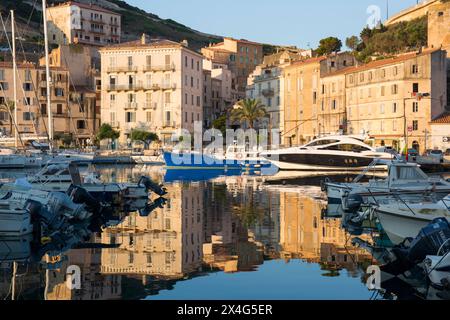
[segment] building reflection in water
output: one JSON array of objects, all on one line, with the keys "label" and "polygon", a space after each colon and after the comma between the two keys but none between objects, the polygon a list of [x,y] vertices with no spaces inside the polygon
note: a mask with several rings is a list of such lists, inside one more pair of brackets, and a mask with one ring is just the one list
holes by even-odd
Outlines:
[{"label": "building reflection in water", "polygon": [[[136,213],[131,214],[118,224],[104,229],[102,233],[91,236],[93,243],[106,245],[106,248],[75,249],[61,255],[61,262],[49,270],[38,268],[28,272],[27,277],[36,282],[34,287],[41,287],[45,299],[83,299],[87,300],[120,299],[135,299],[157,294],[163,289],[173,289],[176,283],[213,272],[243,272],[254,271],[267,260],[276,259],[300,259],[310,263],[320,264],[325,276],[336,275],[339,270],[346,269],[351,276],[358,276],[361,265],[370,262],[371,256],[364,251],[352,247],[348,235],[341,229],[340,220],[320,218],[325,202],[286,189],[276,190],[266,189],[259,180],[245,177],[229,177],[208,182],[188,183],[179,182],[166,185],[168,191],[166,207],[153,211],[148,217],[141,217]],[[110,181],[120,181],[135,180],[149,172],[135,171],[116,171],[110,169],[102,171],[102,179]],[[79,265],[82,272],[82,288],[78,290],[69,290],[66,285],[66,271],[69,265]],[[8,280],[8,276],[2,278],[1,295],[5,296]],[[161,177],[156,173],[152,178],[157,181]]]}]

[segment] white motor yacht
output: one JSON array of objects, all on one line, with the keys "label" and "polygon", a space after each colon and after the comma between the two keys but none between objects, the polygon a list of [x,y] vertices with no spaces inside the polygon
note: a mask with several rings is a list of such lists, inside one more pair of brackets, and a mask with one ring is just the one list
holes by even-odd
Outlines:
[{"label": "white motor yacht", "polygon": [[334,171],[338,170],[353,171],[361,171],[369,165],[376,159],[393,159],[393,154],[389,153],[379,152],[370,146],[364,143],[363,140],[353,136],[330,136],[322,138],[316,139],[303,146],[287,148],[271,151],[262,152],[261,155],[275,165],[281,170],[308,171]]},{"label": "white motor yacht", "polygon": [[347,208],[346,200],[349,195],[359,195],[364,203],[371,204],[376,203],[380,198],[389,197],[395,194],[400,196],[404,199],[410,198],[413,199],[425,193],[434,193],[437,199],[445,198],[450,192],[450,183],[440,178],[431,178],[421,170],[420,165],[413,163],[408,163],[399,160],[389,161],[377,160],[388,166],[388,174],[387,178],[381,179],[372,178],[368,183],[360,183],[361,179],[370,172],[372,166],[369,167],[351,183],[340,183],[326,182],[324,186],[327,192],[329,206],[329,210],[339,210],[341,207],[344,211],[350,208]]}]

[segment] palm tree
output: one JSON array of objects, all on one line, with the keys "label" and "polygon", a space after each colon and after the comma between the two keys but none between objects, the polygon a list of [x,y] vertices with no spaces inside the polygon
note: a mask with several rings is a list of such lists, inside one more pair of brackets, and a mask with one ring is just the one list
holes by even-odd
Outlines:
[{"label": "palm tree", "polygon": [[259,102],[261,101],[254,99],[245,99],[238,102],[236,106],[239,106],[231,111],[231,121],[234,122],[247,123],[250,128],[254,129],[255,122],[259,121],[262,118],[266,117],[268,114],[264,105]]},{"label": "palm tree", "polygon": [[13,129],[13,120],[12,115],[14,111],[15,107],[14,102],[9,100],[7,100],[1,104],[0,105],[0,111],[3,111],[7,113],[9,117],[10,130],[9,131],[10,135],[12,135]]}]

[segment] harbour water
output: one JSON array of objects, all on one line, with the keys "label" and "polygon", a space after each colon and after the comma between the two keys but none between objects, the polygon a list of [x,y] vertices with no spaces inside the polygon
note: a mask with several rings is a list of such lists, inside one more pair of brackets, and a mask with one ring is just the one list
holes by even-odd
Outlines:
[{"label": "harbour water", "polygon": [[[243,175],[239,176],[227,176],[211,173],[194,176],[181,172],[168,172],[161,166],[98,166],[82,170],[95,170],[105,182],[135,182],[144,174],[164,184],[168,191],[165,203],[146,216],[135,213],[104,217],[100,225],[81,226],[83,237],[79,231],[61,238],[57,245],[45,246],[44,240],[39,247],[32,246],[29,238],[0,240],[0,299],[17,299],[80,300],[139,299],[155,300],[162,299],[225,299],[305,299],[335,300],[404,299],[431,298],[430,289],[425,282],[388,283],[389,287],[373,291],[366,286],[366,269],[377,262],[368,251],[352,245],[353,236],[344,228],[340,217],[326,217],[327,202],[319,184],[320,178],[303,178],[292,183],[285,180],[266,182],[264,177]],[[81,274],[80,287],[70,287],[66,281],[72,266],[79,266]],[[372,230],[367,228],[358,236],[361,240],[372,242],[376,241]],[[1,172],[2,180],[13,180],[15,173]]]}]

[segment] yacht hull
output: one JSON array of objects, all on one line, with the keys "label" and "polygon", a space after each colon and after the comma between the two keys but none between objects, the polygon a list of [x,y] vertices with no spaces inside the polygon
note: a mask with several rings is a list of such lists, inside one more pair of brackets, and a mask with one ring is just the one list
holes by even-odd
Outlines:
[{"label": "yacht hull", "polygon": [[24,211],[20,211],[14,212],[11,210],[0,210],[0,237],[14,237],[23,236],[32,233],[33,228],[31,222],[31,217],[29,213]]},{"label": "yacht hull", "polygon": [[400,210],[390,207],[382,208],[376,208],[376,213],[384,230],[393,244],[397,245],[403,242],[407,238],[415,238],[423,228],[427,226],[433,220],[440,217],[445,217],[449,222],[450,215],[440,211],[439,212],[423,214],[416,212],[414,214],[408,210]]}]

